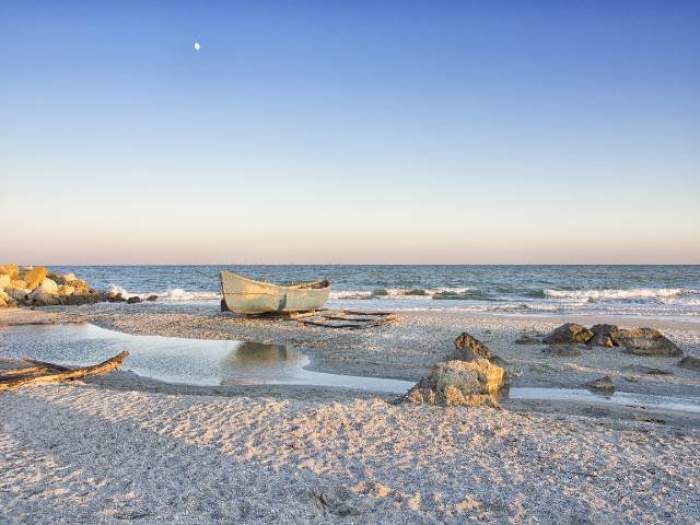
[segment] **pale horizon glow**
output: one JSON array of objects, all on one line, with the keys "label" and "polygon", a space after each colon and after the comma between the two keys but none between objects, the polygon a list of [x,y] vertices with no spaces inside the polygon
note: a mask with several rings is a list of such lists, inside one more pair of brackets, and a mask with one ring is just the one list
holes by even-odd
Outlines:
[{"label": "pale horizon glow", "polygon": [[204,6],[181,2],[158,5],[37,2],[30,5],[11,2],[0,7],[0,29],[14,51],[0,55],[0,115],[0,207],[5,227],[0,235],[0,262],[60,265],[103,264],[699,264],[700,257],[700,6],[691,2],[585,6],[552,3],[527,6],[516,2],[499,5],[368,4],[258,7],[242,4]]}]

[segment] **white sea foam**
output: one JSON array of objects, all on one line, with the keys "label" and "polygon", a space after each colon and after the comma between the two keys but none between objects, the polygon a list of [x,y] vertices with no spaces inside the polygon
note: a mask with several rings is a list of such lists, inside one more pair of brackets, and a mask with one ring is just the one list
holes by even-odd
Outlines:
[{"label": "white sea foam", "polygon": [[654,299],[662,301],[668,299],[678,298],[679,296],[690,293],[698,293],[699,291],[690,290],[678,288],[635,288],[633,289],[600,289],[578,290],[558,290],[548,289],[544,290],[545,296],[550,298],[578,302],[586,302],[607,301],[624,300],[628,301],[637,299],[642,300]]},{"label": "white sea foam", "polygon": [[119,293],[126,299],[137,296],[144,300],[150,296],[157,295],[157,301],[170,302],[190,302],[217,301],[221,299],[221,294],[217,292],[199,291],[189,291],[179,288],[175,288],[160,292],[143,292],[133,293],[128,291],[123,287],[112,284],[107,291],[110,293]]},{"label": "white sea foam", "polygon": [[[329,299],[344,300],[380,299],[431,299],[434,294],[442,292],[449,292],[462,294],[474,290],[473,288],[465,287],[459,288],[444,288],[436,289],[414,288],[386,288],[376,289],[388,292],[385,294],[376,294],[372,291],[364,290],[345,290],[331,291],[329,295]],[[422,290],[426,293],[422,295],[409,293],[415,290]]]},{"label": "white sea foam", "polygon": [[137,294],[131,294],[124,288],[120,286],[113,284],[111,284],[108,290],[109,295],[110,294],[121,294],[122,297],[127,298]]},{"label": "white sea foam", "polygon": [[197,291],[187,291],[179,288],[175,288],[161,293],[156,293],[158,300],[173,302],[190,302],[213,301],[217,301],[221,299],[221,295],[219,292]]}]

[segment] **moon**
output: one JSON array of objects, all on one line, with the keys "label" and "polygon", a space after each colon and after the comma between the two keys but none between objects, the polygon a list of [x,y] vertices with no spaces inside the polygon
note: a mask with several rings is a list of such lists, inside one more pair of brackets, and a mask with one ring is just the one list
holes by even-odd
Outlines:
[{"label": "moon", "polygon": [[195,51],[199,51],[201,48],[201,46],[199,42],[197,41],[195,41],[193,45],[193,47]]}]

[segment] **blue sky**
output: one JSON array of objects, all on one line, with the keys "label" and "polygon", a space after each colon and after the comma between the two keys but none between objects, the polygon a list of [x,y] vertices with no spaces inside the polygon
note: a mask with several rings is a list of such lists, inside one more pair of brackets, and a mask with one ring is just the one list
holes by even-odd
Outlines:
[{"label": "blue sky", "polygon": [[27,263],[473,263],[700,262],[700,4],[696,2],[262,2],[258,3],[134,2],[27,2],[0,3],[0,174],[0,206],[13,225],[3,235],[2,258]]}]

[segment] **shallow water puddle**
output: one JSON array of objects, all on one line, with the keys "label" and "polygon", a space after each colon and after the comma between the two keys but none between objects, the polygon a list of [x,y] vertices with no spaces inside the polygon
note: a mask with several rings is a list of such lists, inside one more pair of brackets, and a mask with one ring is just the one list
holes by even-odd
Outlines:
[{"label": "shallow water puddle", "polygon": [[227,340],[208,340],[153,336],[130,335],[87,324],[81,325],[20,326],[0,330],[0,357],[15,358],[27,357],[67,365],[87,365],[104,360],[123,350],[131,352],[123,368],[141,376],[167,382],[209,386],[250,384],[280,384],[340,387],[387,393],[405,393],[414,383],[405,381],[314,372],[304,369],[311,361],[304,353],[289,347]]},{"label": "shallow water puddle", "polygon": [[615,392],[610,395],[603,395],[584,389],[546,388],[521,387],[519,388],[510,388],[508,394],[509,399],[526,400],[565,401],[585,402],[590,404],[624,406],[639,408],[647,408],[682,411],[700,413],[700,398],[661,396],[623,392]]},{"label": "shallow water puddle", "polygon": [[[304,385],[348,388],[385,393],[403,394],[413,386],[413,382],[389,379],[322,373],[305,370],[310,360],[304,353],[291,347],[227,340],[208,340],[153,336],[138,336],[105,329],[90,324],[73,325],[19,326],[0,330],[0,357],[11,358],[31,357],[35,359],[69,365],[93,364],[113,356],[122,350],[129,350],[130,354],[123,368],[141,376],[167,382],[205,386],[271,384]],[[596,405],[630,406],[700,413],[700,398],[686,398],[617,392],[608,396],[581,389],[513,387],[504,392],[504,397],[517,400],[573,401]]]}]

